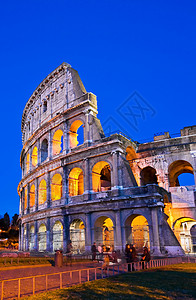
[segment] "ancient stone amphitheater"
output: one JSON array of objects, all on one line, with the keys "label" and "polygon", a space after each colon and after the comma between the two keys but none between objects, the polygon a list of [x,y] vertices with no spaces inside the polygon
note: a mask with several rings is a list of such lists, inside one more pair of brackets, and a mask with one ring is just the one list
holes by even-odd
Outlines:
[{"label": "ancient stone amphitheater", "polygon": [[194,179],[196,166],[196,126],[183,128],[179,137],[171,138],[168,133],[154,137],[154,141],[142,144],[133,142],[122,134],[112,134],[109,138],[105,136],[100,122],[97,116],[97,101],[95,95],[86,91],[78,74],[70,65],[63,63],[44,79],[29,98],[24,109],[22,119],[22,136],[23,146],[20,160],[22,171],[22,179],[18,187],[18,192],[20,196],[20,236],[19,249],[25,251],[54,252],[57,248],[66,251],[67,242],[72,241],[74,253],[78,254],[89,251],[93,242],[104,245],[109,249],[113,248],[122,251],[127,243],[134,243],[139,253],[143,246],[147,245],[153,255],[162,256],[196,252],[196,224],[195,185],[180,186],[179,176],[184,173],[191,173]]}]

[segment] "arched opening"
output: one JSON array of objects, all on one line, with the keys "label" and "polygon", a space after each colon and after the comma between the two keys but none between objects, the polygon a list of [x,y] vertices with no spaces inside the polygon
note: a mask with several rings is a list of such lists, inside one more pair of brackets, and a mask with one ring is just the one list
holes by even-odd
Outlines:
[{"label": "arched opening", "polygon": [[27,233],[26,227],[24,227],[23,236],[23,249],[24,251],[27,250],[26,247]]},{"label": "arched opening", "polygon": [[185,217],[179,219],[175,222],[173,227],[174,233],[185,253],[189,254],[190,253],[196,253],[196,235],[194,235],[195,233],[196,224],[196,220],[195,220],[191,218]]},{"label": "arched opening", "polygon": [[33,184],[30,189],[30,207],[33,207],[35,204],[35,185]]},{"label": "arched opening", "polygon": [[112,250],[114,247],[114,237],[113,222],[111,219],[105,216],[102,216],[97,219],[94,226],[94,241],[98,244],[104,245],[106,250]]},{"label": "arched opening", "polygon": [[45,139],[42,141],[41,148],[41,162],[43,162],[47,159],[48,155],[48,141],[49,140]]},{"label": "arched opening", "polygon": [[38,243],[39,251],[45,251],[46,249],[46,226],[43,224],[41,224],[38,231]]},{"label": "arched opening", "polygon": [[80,195],[84,193],[83,173],[83,171],[79,168],[73,168],[70,173],[69,176],[69,195],[71,196],[75,196]]},{"label": "arched opening", "polygon": [[69,134],[70,140],[70,148],[73,148],[79,145],[79,144],[83,144],[84,140],[83,135],[84,134],[83,131],[83,127],[80,127],[83,125],[82,121],[78,120],[74,121],[71,125]]},{"label": "arched opening", "polygon": [[53,251],[61,249],[63,249],[63,226],[61,222],[60,221],[56,221],[53,227]]},{"label": "arched opening", "polygon": [[103,161],[99,161],[101,162],[96,163],[93,168],[92,171],[92,187],[94,192],[106,191],[111,189],[111,173],[110,166],[107,162]]},{"label": "arched opening", "polygon": [[149,229],[148,223],[145,217],[141,215],[132,215],[128,217],[125,223],[125,231],[126,243],[135,245],[135,247],[138,253],[142,253],[143,251],[143,247],[145,246],[149,248],[150,250]]},{"label": "arched opening", "polygon": [[38,160],[37,148],[36,145],[33,149],[32,154],[32,166],[35,167],[37,166]]},{"label": "arched opening", "polygon": [[75,219],[70,225],[70,239],[72,242],[73,249],[73,253],[78,254],[79,254],[85,251],[85,227],[83,221],[82,221],[79,219]]},{"label": "arched opening", "polygon": [[158,184],[156,173],[156,170],[153,168],[149,166],[147,167],[146,167],[142,169],[140,174],[141,180],[141,184],[142,186],[148,184]]},{"label": "arched opening", "polygon": [[[184,180],[186,175],[186,186],[195,185],[193,173],[193,169],[192,165],[188,162],[183,160],[179,160],[174,162],[169,166],[169,177],[170,187],[176,187],[181,186],[180,181],[182,181],[182,186],[183,184],[184,186],[182,178],[183,179],[181,175],[183,174]],[[190,181],[188,183],[187,180],[187,173],[190,174],[192,174],[192,177]]]},{"label": "arched opening", "polygon": [[29,250],[32,251],[34,250],[34,246],[35,232],[35,227],[33,226],[30,227],[29,243]]},{"label": "arched opening", "polygon": [[43,179],[42,179],[39,185],[38,196],[39,205],[44,204],[47,199],[47,192],[46,181]]},{"label": "arched opening", "polygon": [[63,149],[63,131],[59,129],[54,133],[54,134],[52,142],[53,154],[54,155],[58,155],[56,154],[62,153]]},{"label": "arched opening", "polygon": [[26,173],[30,172],[29,171],[30,161],[30,157],[29,152],[26,157]]},{"label": "arched opening", "polygon": [[25,187],[24,190],[24,209],[28,208],[27,207],[27,187]]},{"label": "arched opening", "polygon": [[47,111],[47,101],[44,101],[43,104],[43,113]]},{"label": "arched opening", "polygon": [[55,174],[52,178],[51,187],[51,200],[53,201],[58,200],[62,198],[62,177],[59,173]]}]

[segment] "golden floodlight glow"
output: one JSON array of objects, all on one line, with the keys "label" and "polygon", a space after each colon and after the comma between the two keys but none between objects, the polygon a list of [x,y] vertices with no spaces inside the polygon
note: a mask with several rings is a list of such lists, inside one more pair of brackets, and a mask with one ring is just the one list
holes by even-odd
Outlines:
[{"label": "golden floodlight glow", "polygon": [[43,179],[42,179],[39,185],[38,196],[39,201],[39,205],[43,204],[46,200],[47,198],[47,192],[46,181]]},{"label": "golden floodlight glow", "polygon": [[30,172],[29,171],[30,160],[30,156],[28,152],[26,159],[26,173]]},{"label": "golden floodlight glow", "polygon": [[62,142],[63,132],[62,130],[58,129],[54,134],[52,142],[53,156],[58,154],[62,152],[63,148]]},{"label": "golden floodlight glow", "polygon": [[27,207],[27,187],[25,187],[24,198],[24,209],[28,208]]},{"label": "golden floodlight glow", "polygon": [[53,201],[58,200],[62,198],[62,177],[59,173],[55,174],[52,178],[51,189],[51,200]]},{"label": "golden floodlight glow", "polygon": [[[92,171],[92,184],[93,190],[94,192],[98,192],[110,189],[111,187],[110,169],[110,167],[108,163],[104,161],[99,161],[101,162],[96,163],[93,168]],[[107,172],[103,172],[106,174],[102,174],[102,170],[104,170]]]},{"label": "golden floodlight glow", "polygon": [[33,184],[30,189],[30,207],[33,207],[35,204],[35,185]]},{"label": "golden floodlight glow", "polygon": [[70,173],[69,176],[69,195],[71,196],[75,196],[80,195],[84,193],[83,173],[83,171],[79,168],[73,168]]},{"label": "golden floodlight glow", "polygon": [[32,154],[32,166],[35,167],[37,165],[38,161],[38,157],[37,153],[38,151],[36,145],[33,149]]},{"label": "golden floodlight glow", "polygon": [[77,138],[78,136],[77,132],[79,128],[79,127],[83,125],[82,121],[78,120],[77,120],[73,122],[70,128],[69,137],[70,135],[70,147],[73,148],[77,146],[79,142],[78,142]]}]

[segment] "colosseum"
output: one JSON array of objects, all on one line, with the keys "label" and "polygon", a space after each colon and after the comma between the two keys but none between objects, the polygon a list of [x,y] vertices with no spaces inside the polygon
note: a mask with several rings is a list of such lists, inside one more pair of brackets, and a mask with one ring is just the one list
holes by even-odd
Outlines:
[{"label": "colosseum", "polygon": [[[20,198],[20,230],[19,247],[20,251],[44,252],[51,253],[58,249],[62,249],[65,253],[68,241],[72,241],[74,253],[78,254],[90,251],[93,242],[122,251],[126,243],[134,243],[139,252],[145,244],[154,256],[183,255],[187,253],[196,253],[196,203],[195,198],[196,162],[196,126],[185,127],[179,136],[172,138],[168,132],[155,136],[153,141],[141,144],[132,141],[122,134],[115,134],[105,137],[100,121],[97,117],[97,101],[95,95],[87,92],[76,70],[66,63],[62,63],[59,67],[46,77],[35,90],[27,102],[23,112],[21,129],[23,145],[20,160],[22,171],[22,179],[17,187]],[[180,187],[179,176],[184,173],[190,173],[193,177],[193,184]]]}]

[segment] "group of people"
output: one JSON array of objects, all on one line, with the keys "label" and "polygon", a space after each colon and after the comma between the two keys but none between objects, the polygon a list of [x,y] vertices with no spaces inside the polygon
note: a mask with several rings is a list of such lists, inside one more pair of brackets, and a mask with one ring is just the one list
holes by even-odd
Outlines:
[{"label": "group of people", "polygon": [[[126,244],[125,248],[125,252],[126,258],[127,263],[133,263],[139,261],[135,246],[135,245],[130,244]],[[143,262],[149,262],[151,258],[150,253],[148,250],[147,246],[143,247],[143,252],[141,257],[141,261]],[[133,271],[134,270],[134,266],[132,266]],[[144,263],[142,265],[144,269]],[[129,267],[130,269],[130,266]]]},{"label": "group of people", "polygon": [[96,261],[96,256],[98,262],[100,261],[104,261],[109,259],[109,262],[117,263],[118,255],[117,251],[115,251],[111,246],[110,248],[104,245],[101,245],[100,242],[97,248],[96,243],[97,242],[94,242],[91,248],[92,256],[92,261]]}]

